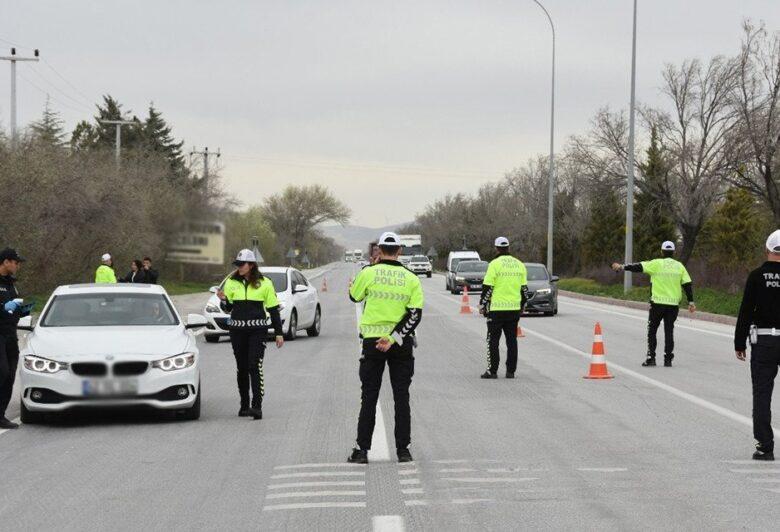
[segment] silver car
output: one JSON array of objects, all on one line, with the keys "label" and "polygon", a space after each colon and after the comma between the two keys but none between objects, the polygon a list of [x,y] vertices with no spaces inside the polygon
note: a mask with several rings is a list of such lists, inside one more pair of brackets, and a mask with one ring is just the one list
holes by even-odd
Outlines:
[{"label": "silver car", "polygon": [[552,316],[558,314],[558,292],[557,283],[559,277],[550,275],[545,265],[540,263],[526,263],[529,297],[525,308],[526,312],[538,312],[548,316]]}]

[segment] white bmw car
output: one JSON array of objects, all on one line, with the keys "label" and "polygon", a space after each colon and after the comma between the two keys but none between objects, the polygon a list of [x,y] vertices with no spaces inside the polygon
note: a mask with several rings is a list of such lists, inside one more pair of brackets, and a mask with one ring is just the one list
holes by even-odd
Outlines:
[{"label": "white bmw car", "polygon": [[199,352],[192,330],[206,326],[206,318],[191,313],[184,324],[162,286],[142,284],[84,284],[60,286],[54,291],[34,327],[30,316],[19,321],[19,329],[31,331],[20,357],[21,419],[24,424],[42,422],[46,414],[62,412],[72,408],[87,407],[143,406],[176,412],[185,419],[197,419],[200,415],[201,398]]},{"label": "white bmw car", "polygon": [[[261,267],[260,272],[272,281],[280,304],[280,311],[283,328],[282,334],[288,342],[296,338],[298,331],[305,330],[308,336],[316,337],[320,334],[322,312],[318,292],[300,271],[290,267]],[[229,332],[227,322],[230,316],[222,311],[216,293],[224,284],[224,279],[221,284],[211,288],[212,295],[207,302],[204,311],[208,324],[204,335],[207,342],[218,342],[221,336],[227,336]],[[269,329],[269,333],[273,333],[273,329]]]}]

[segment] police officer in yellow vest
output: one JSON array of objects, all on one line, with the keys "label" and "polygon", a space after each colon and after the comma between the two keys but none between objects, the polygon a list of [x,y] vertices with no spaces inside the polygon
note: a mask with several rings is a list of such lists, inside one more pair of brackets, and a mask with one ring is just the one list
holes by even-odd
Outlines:
[{"label": "police officer in yellow vest", "polygon": [[412,457],[408,448],[410,441],[410,420],[409,389],[414,371],[413,347],[415,342],[414,332],[421,320],[423,304],[423,293],[419,279],[398,261],[401,245],[399,235],[386,231],[379,239],[379,261],[361,270],[350,287],[350,299],[355,303],[366,302],[359,325],[362,342],[362,352],[359,371],[362,386],[361,403],[357,433],[357,444],[347,461],[354,463],[367,463],[375,422],[376,410],[385,364],[388,368],[395,406],[395,442],[399,462],[412,462]]},{"label": "police officer in yellow vest", "polygon": [[496,379],[500,361],[499,352],[499,341],[503,331],[507,348],[506,378],[514,378],[517,365],[517,328],[521,313],[527,299],[527,271],[524,264],[510,254],[508,238],[499,237],[494,240],[497,257],[490,262],[485,276],[479,305],[480,313],[487,318],[487,358],[488,368],[480,377],[484,379]]},{"label": "police officer in yellow vest", "polygon": [[101,260],[102,264],[97,269],[95,275],[95,283],[110,284],[117,283],[116,275],[113,266],[113,257],[108,253],[102,254]]},{"label": "police officer in yellow vest", "polygon": [[[264,385],[263,362],[265,350],[265,340],[270,324],[274,329],[277,348],[283,347],[282,325],[276,292],[271,280],[263,276],[259,269],[254,253],[248,249],[242,249],[233,263],[237,268],[217,293],[223,310],[230,313],[229,325],[231,342],[237,366],[237,381],[240,398],[239,416],[262,419],[262,402],[264,394]],[[249,394],[250,386],[252,392],[251,403]]]},{"label": "police officer in yellow vest", "polygon": [[612,263],[612,269],[616,271],[629,271],[649,274],[652,287],[647,334],[648,349],[646,359],[641,366],[650,367],[656,366],[657,331],[662,320],[664,324],[665,348],[664,367],[671,367],[674,356],[674,324],[679,314],[679,305],[684,289],[688,302],[689,312],[694,313],[696,309],[693,297],[692,281],[684,265],[673,258],[675,247],[674,243],[666,240],[661,246],[663,258],[631,264]]}]

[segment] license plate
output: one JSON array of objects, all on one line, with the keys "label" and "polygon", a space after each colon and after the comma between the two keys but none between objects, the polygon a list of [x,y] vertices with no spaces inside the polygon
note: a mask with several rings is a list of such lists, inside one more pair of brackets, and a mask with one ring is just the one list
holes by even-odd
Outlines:
[{"label": "license plate", "polygon": [[138,391],[138,379],[126,378],[128,379],[86,379],[82,381],[82,392],[84,396],[93,397],[103,397],[118,396],[137,395]]}]

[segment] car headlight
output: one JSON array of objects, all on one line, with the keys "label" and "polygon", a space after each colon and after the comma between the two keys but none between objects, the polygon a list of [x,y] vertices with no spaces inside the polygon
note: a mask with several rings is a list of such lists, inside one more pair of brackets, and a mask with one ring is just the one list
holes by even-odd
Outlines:
[{"label": "car headlight", "polygon": [[59,372],[59,371],[68,369],[69,365],[68,363],[60,362],[32,355],[26,355],[24,358],[24,367],[29,370],[40,373],[47,373],[51,374]]},{"label": "car headlight", "polygon": [[174,356],[152,362],[152,367],[160,369],[164,371],[172,371],[184,369],[193,366],[195,359],[195,353],[183,353]]},{"label": "car headlight", "polygon": [[551,289],[549,288],[543,288],[545,289],[540,289],[535,292],[538,295],[546,295],[551,293]]},{"label": "car headlight", "polygon": [[217,305],[211,304],[211,303],[206,305],[205,309],[206,313],[211,313],[213,314],[222,313],[222,312],[221,308]]},{"label": "car headlight", "polygon": [[457,276],[456,275],[455,280],[461,282],[465,281],[465,278],[463,277]]}]

